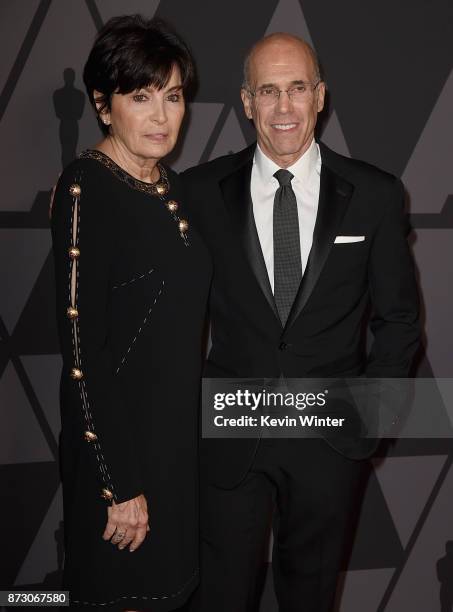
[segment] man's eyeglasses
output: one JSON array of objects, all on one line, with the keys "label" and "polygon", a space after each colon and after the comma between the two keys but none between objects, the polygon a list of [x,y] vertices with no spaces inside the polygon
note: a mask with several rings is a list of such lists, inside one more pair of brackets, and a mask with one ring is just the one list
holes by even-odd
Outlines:
[{"label": "man's eyeglasses", "polygon": [[270,106],[275,104],[280,97],[281,93],[286,92],[290,100],[295,103],[304,101],[310,98],[317,87],[321,82],[321,79],[316,83],[302,82],[286,90],[280,90],[274,86],[260,88],[254,91],[249,90],[248,93],[254,97],[259,105],[264,106]]}]

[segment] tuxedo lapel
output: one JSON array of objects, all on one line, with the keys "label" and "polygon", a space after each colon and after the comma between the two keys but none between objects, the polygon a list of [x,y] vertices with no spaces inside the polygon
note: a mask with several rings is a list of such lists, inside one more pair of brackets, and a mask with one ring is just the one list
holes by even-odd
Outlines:
[{"label": "tuxedo lapel", "polygon": [[[341,177],[325,164],[323,158],[320,180],[320,190],[317,216],[314,230],[312,246],[307,264],[297,295],[285,326],[285,330],[289,328],[301,313],[317,282],[333,244],[339,226],[343,218],[353,191],[353,185]],[[324,152],[324,147],[320,150]]]},{"label": "tuxedo lapel", "polygon": [[224,201],[229,212],[248,261],[259,285],[269,305],[273,311],[280,325],[281,324],[271,287],[259,240],[253,213],[253,206],[251,197],[250,186],[254,146],[246,150],[252,154],[232,173],[220,181],[220,187]]}]

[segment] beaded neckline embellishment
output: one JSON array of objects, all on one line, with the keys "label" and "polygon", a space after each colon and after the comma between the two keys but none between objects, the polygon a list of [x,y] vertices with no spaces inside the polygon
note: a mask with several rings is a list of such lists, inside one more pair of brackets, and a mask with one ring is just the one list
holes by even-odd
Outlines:
[{"label": "beaded neckline embellishment", "polygon": [[185,246],[190,246],[187,234],[189,227],[187,220],[181,218],[176,214],[179,206],[175,200],[167,200],[166,197],[170,188],[167,172],[161,164],[157,164],[159,170],[160,176],[159,180],[154,183],[148,183],[135,178],[123,169],[107,155],[100,151],[92,149],[87,149],[80,153],[79,158],[84,158],[93,159],[101,163],[111,171],[118,178],[124,182],[130,187],[147,194],[158,197],[165,205],[178,227],[180,235],[184,242]]}]

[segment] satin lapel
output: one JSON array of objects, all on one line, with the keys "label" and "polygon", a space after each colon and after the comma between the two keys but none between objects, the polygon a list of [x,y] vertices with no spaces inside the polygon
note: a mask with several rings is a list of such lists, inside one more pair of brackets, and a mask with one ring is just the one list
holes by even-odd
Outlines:
[{"label": "satin lapel", "polygon": [[252,159],[219,182],[223,197],[236,229],[251,268],[266,299],[281,325],[264,260],[253,214],[253,207],[250,190],[250,184],[252,165]]},{"label": "satin lapel", "polygon": [[343,218],[353,192],[353,185],[338,175],[323,163],[321,167],[320,186],[320,191],[317,216],[314,230],[312,247],[301,284],[286,324],[285,330],[290,327],[301,313],[317,282],[336,237],[338,228]]}]

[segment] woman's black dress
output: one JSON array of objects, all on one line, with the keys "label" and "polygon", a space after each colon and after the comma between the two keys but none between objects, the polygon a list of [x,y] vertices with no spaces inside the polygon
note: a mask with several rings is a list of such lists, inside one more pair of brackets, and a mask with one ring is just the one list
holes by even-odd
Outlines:
[{"label": "woman's black dress", "polygon": [[[102,153],[89,149],[65,169],[58,183],[53,205],[52,230],[55,261],[58,323],[63,361],[61,388],[62,430],[60,444],[64,502],[66,550],[64,584],[74,605],[166,611],[182,605],[198,582],[197,521],[197,417],[200,385],[203,324],[212,267],[206,250],[187,217],[177,175],[161,166],[161,179],[156,187],[133,178]],[[102,539],[110,501],[121,502],[143,493],[147,497],[150,529],[143,544],[135,551],[121,550]]]}]

